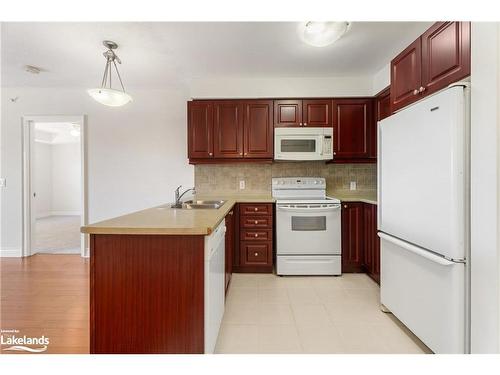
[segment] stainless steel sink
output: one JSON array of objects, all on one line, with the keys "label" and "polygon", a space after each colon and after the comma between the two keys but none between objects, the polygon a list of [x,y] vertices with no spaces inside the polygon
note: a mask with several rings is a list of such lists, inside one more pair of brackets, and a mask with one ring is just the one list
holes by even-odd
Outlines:
[{"label": "stainless steel sink", "polygon": [[223,200],[189,200],[182,203],[182,208],[185,209],[218,209],[227,201]]}]

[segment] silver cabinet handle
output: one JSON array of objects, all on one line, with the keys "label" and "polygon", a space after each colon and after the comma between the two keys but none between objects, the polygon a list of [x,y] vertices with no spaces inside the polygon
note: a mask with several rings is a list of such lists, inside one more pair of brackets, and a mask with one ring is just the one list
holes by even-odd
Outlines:
[{"label": "silver cabinet handle", "polygon": [[259,221],[255,220],[254,224],[258,224],[258,222]]},{"label": "silver cabinet handle", "polygon": [[417,90],[416,88],[413,92],[413,95],[417,95],[419,92],[418,88]]},{"label": "silver cabinet handle", "polygon": [[239,155],[242,156],[244,154],[240,152]]},{"label": "silver cabinet handle", "polygon": [[258,237],[258,234],[256,233],[255,232],[254,237]]},{"label": "silver cabinet handle", "polygon": [[426,88],[424,87],[420,87],[419,90],[420,93],[424,92]]},{"label": "silver cabinet handle", "polygon": [[211,152],[209,152],[209,156],[212,156],[214,154]]},{"label": "silver cabinet handle", "polygon": [[249,154],[247,153],[246,151],[244,154],[245,156]]},{"label": "silver cabinet handle", "polygon": [[299,122],[299,126],[303,126],[303,125],[302,121],[300,124]]},{"label": "silver cabinet handle", "polygon": [[255,209],[254,207],[254,211],[257,212],[258,210],[257,206]]},{"label": "silver cabinet handle", "polygon": [[307,126],[307,123],[304,123],[303,126]]},{"label": "silver cabinet handle", "polygon": [[344,205],[344,208],[347,208],[347,205]]},{"label": "silver cabinet handle", "polygon": [[257,258],[258,254],[257,252],[253,254],[255,255],[253,256],[256,256]]}]

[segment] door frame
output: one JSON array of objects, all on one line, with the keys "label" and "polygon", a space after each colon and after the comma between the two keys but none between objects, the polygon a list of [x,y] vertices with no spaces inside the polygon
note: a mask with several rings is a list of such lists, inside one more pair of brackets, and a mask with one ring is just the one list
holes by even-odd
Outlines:
[{"label": "door frame", "polygon": [[[28,116],[22,116],[21,122],[22,130],[22,167],[23,171],[22,176],[22,208],[23,212],[22,227],[22,257],[31,256],[35,226],[34,222],[35,218],[34,209],[33,182],[32,152],[34,145],[34,124],[37,122],[63,122],[76,123],[80,125],[80,142],[81,184],[80,195],[81,193],[81,226],[88,224],[88,175],[87,146],[87,119],[86,115],[32,115]],[[89,257],[88,245],[89,241],[89,236],[85,234],[81,234],[80,247],[80,255],[83,257]]]}]

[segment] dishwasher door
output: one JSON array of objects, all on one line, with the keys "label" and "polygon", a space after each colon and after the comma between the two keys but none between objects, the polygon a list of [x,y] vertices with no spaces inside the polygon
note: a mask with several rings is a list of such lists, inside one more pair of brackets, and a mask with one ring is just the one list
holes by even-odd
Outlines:
[{"label": "dishwasher door", "polygon": [[205,246],[205,353],[214,353],[216,343],[224,312],[225,296],[225,235],[226,229],[224,220],[211,235],[206,237]]}]

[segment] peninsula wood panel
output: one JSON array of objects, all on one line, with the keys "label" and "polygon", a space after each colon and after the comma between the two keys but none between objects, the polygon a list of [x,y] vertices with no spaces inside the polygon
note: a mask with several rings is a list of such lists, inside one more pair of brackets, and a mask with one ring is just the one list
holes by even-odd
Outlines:
[{"label": "peninsula wood panel", "polygon": [[91,235],[90,297],[91,353],[125,353],[129,354],[164,353],[203,353],[204,349],[204,236],[121,235]]},{"label": "peninsula wood panel", "polygon": [[363,209],[364,205],[360,202],[350,202],[348,203],[342,203],[341,219],[342,233],[342,272],[347,273],[355,272],[353,273],[363,272],[363,264],[364,258],[363,254],[364,238],[364,232],[363,219],[364,221]]}]

